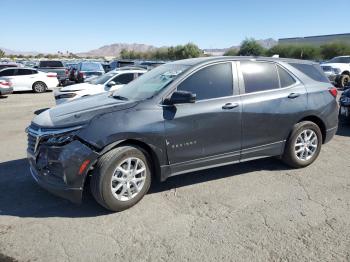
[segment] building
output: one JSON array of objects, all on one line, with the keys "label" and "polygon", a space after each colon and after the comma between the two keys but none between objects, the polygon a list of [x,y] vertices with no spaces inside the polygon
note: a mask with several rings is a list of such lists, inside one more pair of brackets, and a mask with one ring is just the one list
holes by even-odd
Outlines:
[{"label": "building", "polygon": [[346,43],[350,45],[350,33],[345,33],[347,34],[337,34],[329,35],[311,36],[305,37],[285,38],[279,39],[278,42],[280,44],[307,44],[316,46],[320,46],[324,44],[335,42],[342,42]]}]

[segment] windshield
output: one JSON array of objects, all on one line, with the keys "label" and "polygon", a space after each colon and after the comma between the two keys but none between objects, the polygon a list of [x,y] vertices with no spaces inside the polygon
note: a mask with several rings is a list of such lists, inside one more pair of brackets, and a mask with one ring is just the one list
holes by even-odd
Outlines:
[{"label": "windshield", "polygon": [[165,64],[154,69],[146,73],[140,77],[126,85],[122,86],[113,93],[113,96],[118,98],[122,97],[129,100],[143,100],[154,96],[163,89],[175,79],[190,66],[186,65],[174,64]]},{"label": "windshield", "polygon": [[81,69],[83,71],[103,71],[102,65],[98,63],[83,63]]},{"label": "windshield", "polygon": [[328,61],[328,63],[350,63],[350,57],[336,57]]},{"label": "windshield", "polygon": [[91,84],[98,85],[102,85],[106,83],[108,81],[113,77],[119,73],[113,72],[114,73],[109,72],[109,73],[101,75],[102,76],[97,77],[90,81]]}]

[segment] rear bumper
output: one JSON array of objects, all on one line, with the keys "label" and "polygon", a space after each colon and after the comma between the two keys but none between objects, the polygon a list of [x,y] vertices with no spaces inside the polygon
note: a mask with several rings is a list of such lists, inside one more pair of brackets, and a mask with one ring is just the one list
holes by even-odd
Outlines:
[{"label": "rear bumper", "polygon": [[326,136],[324,142],[324,143],[328,143],[335,135],[337,132],[338,126],[331,128],[327,130],[326,131]]},{"label": "rear bumper", "polygon": [[13,88],[12,87],[8,88],[2,88],[1,86],[0,91],[0,95],[4,95],[13,93]]}]

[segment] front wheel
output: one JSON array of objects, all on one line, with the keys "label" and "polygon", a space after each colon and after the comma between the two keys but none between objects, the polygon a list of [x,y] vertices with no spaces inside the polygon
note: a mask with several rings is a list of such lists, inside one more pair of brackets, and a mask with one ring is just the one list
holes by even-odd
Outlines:
[{"label": "front wheel", "polygon": [[308,121],[304,121],[295,125],[289,138],[286,144],[284,152],[282,159],[286,164],[294,168],[300,168],[305,167],[309,165],[315,161],[319,154],[321,149],[322,143],[322,134],[320,128],[315,123]]},{"label": "front wheel", "polygon": [[92,175],[90,186],[91,186],[91,191],[96,201],[107,209],[114,211],[121,211],[130,208],[142,199],[149,189],[151,182],[151,172],[148,154],[138,147],[130,146],[122,146],[108,152],[100,158]]}]

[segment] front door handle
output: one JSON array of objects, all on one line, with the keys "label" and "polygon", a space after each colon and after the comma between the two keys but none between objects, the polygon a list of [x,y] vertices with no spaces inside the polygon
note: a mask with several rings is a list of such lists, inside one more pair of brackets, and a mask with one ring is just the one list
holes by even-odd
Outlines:
[{"label": "front door handle", "polygon": [[238,107],[239,104],[237,103],[226,103],[226,104],[222,106],[222,109],[228,110],[233,109],[237,107]]},{"label": "front door handle", "polygon": [[298,97],[301,95],[298,93],[292,93],[288,95],[288,98],[293,99]]}]

